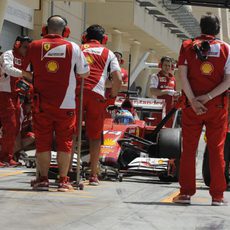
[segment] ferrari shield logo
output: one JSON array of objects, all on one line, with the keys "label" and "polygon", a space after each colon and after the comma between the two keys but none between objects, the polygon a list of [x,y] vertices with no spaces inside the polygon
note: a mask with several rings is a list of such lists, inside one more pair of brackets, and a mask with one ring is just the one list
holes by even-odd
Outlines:
[{"label": "ferrari shield logo", "polygon": [[44,50],[47,51],[50,49],[51,45],[50,43],[45,43],[44,46]]}]

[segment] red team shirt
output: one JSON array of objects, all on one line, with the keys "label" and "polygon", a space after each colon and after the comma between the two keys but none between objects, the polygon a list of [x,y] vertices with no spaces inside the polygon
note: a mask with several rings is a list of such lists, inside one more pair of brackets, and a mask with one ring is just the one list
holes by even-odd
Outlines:
[{"label": "red team shirt", "polygon": [[52,35],[52,34],[44,37],[43,39],[32,42],[30,46],[26,62],[32,64],[34,72],[34,88],[35,92],[39,93],[41,105],[43,103],[47,104],[56,108],[65,109],[75,109],[76,107],[75,99],[76,81],[76,74],[83,74],[89,71],[89,68],[84,56],[80,49],[78,45],[73,42],[67,41],[62,37],[58,35]]},{"label": "red team shirt", "polygon": [[154,88],[162,90],[170,90],[175,91],[176,89],[176,81],[175,77],[171,74],[168,75],[170,76],[164,76],[164,75],[161,70],[158,74],[154,74],[151,76],[150,83],[150,88]]},{"label": "red team shirt", "polygon": [[226,43],[215,38],[211,36],[206,35],[202,35],[194,40],[209,40],[211,48],[208,54],[208,60],[202,62],[197,58],[195,58],[196,55],[193,49],[191,49],[192,44],[192,40],[188,40],[183,43],[181,48],[178,62],[178,66],[183,65],[188,66],[188,79],[191,87],[195,96],[206,94],[212,90],[223,81],[224,74],[230,74],[230,64],[229,45]]},{"label": "red team shirt", "polygon": [[128,71],[126,69],[122,68],[121,69],[122,82],[125,84],[128,83]]},{"label": "red team shirt", "polygon": [[[173,92],[176,91],[176,80],[174,76],[170,73],[169,72],[169,76],[165,76],[161,70],[158,74],[154,74],[150,77],[150,81],[149,88],[153,88],[163,90],[169,90]],[[166,113],[167,113],[172,109],[173,105],[173,97],[169,95],[164,95],[156,97],[159,99],[164,99],[166,104]],[[166,126],[168,127],[172,127],[173,119],[172,117],[167,123]],[[162,118],[158,116],[160,115],[158,114],[153,115],[159,120],[156,120],[154,124],[157,124],[161,119]]]},{"label": "red team shirt", "polygon": [[[119,64],[116,57],[113,52],[108,49],[95,40],[93,40],[84,45],[82,45],[82,50],[88,63],[90,66],[90,76],[86,78],[85,77],[84,87],[86,90],[90,90],[102,96],[103,97],[105,97],[105,81],[107,80],[109,71],[111,73],[117,71],[121,71]],[[78,90],[80,87],[80,83],[78,83]]]},{"label": "red team shirt", "polygon": [[[170,76],[165,76],[161,70],[158,74],[153,74],[150,79],[150,83],[149,88],[153,88],[163,90],[168,90],[172,91],[172,92],[176,90],[176,81],[175,77],[171,74],[168,75]],[[173,96],[168,95],[165,95],[161,96],[156,97],[160,99],[165,99],[167,107],[167,112],[171,107],[173,102],[172,97]]]}]

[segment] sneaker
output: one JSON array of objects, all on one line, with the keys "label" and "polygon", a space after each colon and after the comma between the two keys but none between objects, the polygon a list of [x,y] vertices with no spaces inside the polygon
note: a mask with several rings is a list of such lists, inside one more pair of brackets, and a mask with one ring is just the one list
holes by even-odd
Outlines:
[{"label": "sneaker", "polygon": [[31,185],[33,188],[33,190],[40,191],[49,191],[49,182],[48,177],[40,177],[36,179],[31,181]]},{"label": "sneaker", "polygon": [[228,202],[222,198],[223,199],[212,199],[212,204],[210,205],[215,206],[228,206]]},{"label": "sneaker", "polygon": [[74,191],[74,189],[70,182],[69,181],[69,177],[61,177],[60,176],[59,181],[58,191],[63,192],[69,192]]},{"label": "sneaker", "polygon": [[0,167],[6,167],[6,164],[0,161]]},{"label": "sneaker", "polygon": [[89,185],[98,186],[99,185],[99,181],[97,175],[93,175],[95,176],[91,175],[89,178]]},{"label": "sneaker", "polygon": [[189,195],[185,195],[179,194],[177,196],[173,198],[173,202],[175,203],[184,204],[191,204],[191,197]]},{"label": "sneaker", "polygon": [[6,163],[10,166],[8,167],[17,167],[23,165],[19,162],[17,162],[12,159],[8,162]]}]

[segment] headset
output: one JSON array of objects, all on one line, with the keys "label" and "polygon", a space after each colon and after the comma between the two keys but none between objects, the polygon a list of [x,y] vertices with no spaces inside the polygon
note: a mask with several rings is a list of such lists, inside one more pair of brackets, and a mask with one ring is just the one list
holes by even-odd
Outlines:
[{"label": "headset", "polygon": [[27,41],[29,44],[30,42],[31,44],[32,40],[30,37],[26,36],[17,36],[17,37],[14,44],[14,49],[19,49],[21,47],[22,43]]},{"label": "headset", "polygon": [[114,54],[116,54],[116,53],[121,56],[121,64],[122,66],[125,62],[123,58],[123,56],[121,52],[115,51]]},{"label": "headset", "polygon": [[65,26],[63,30],[62,35],[64,38],[68,38],[70,34],[71,31],[70,30],[69,26],[66,25],[68,24],[66,18],[63,17],[59,15],[53,15],[49,17],[47,21],[47,25],[46,25],[42,27],[42,31],[41,36],[46,36],[48,33],[48,25],[50,20],[54,17],[58,17],[62,19],[65,23]]},{"label": "headset", "polygon": [[[87,31],[90,27],[85,31],[84,31],[81,37],[81,41],[83,45],[84,44],[87,43],[90,39],[89,40]],[[100,41],[102,45],[106,45],[108,40],[108,35],[107,34],[103,34],[102,37],[101,41]]]},{"label": "headset", "polygon": [[175,68],[175,64],[174,66],[173,59],[171,57],[167,56],[163,56],[160,60],[160,64],[159,62],[158,67],[159,68],[161,69],[162,67],[162,65],[164,61],[169,61],[171,64],[171,70],[174,70]]},{"label": "headset", "polygon": [[208,58],[208,52],[209,52],[211,48],[210,43],[214,40],[216,40],[216,38],[215,38],[211,40],[198,40],[192,39],[192,42],[193,50],[196,52],[197,56],[202,62],[207,60]]}]

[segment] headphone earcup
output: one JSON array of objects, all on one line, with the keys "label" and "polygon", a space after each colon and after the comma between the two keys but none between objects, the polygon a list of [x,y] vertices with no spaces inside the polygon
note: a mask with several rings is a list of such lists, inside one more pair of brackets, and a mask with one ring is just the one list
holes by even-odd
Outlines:
[{"label": "headphone earcup", "polygon": [[47,35],[48,34],[48,30],[47,26],[43,26],[42,29],[41,37],[42,35],[43,37]]},{"label": "headphone earcup", "polygon": [[81,37],[81,43],[83,44],[87,43],[87,34],[88,33],[84,32]]},{"label": "headphone earcup", "polygon": [[124,59],[121,59],[121,64],[122,66],[125,62]]},{"label": "headphone earcup", "polygon": [[104,34],[103,37],[101,44],[106,45],[108,40],[108,35],[106,34]]},{"label": "headphone earcup", "polygon": [[161,62],[158,64],[158,68],[162,69],[160,68],[162,68],[162,63]]},{"label": "headphone earcup", "polygon": [[67,26],[66,25],[63,31],[63,34],[62,34],[64,38],[68,38],[70,34],[70,28]]}]

